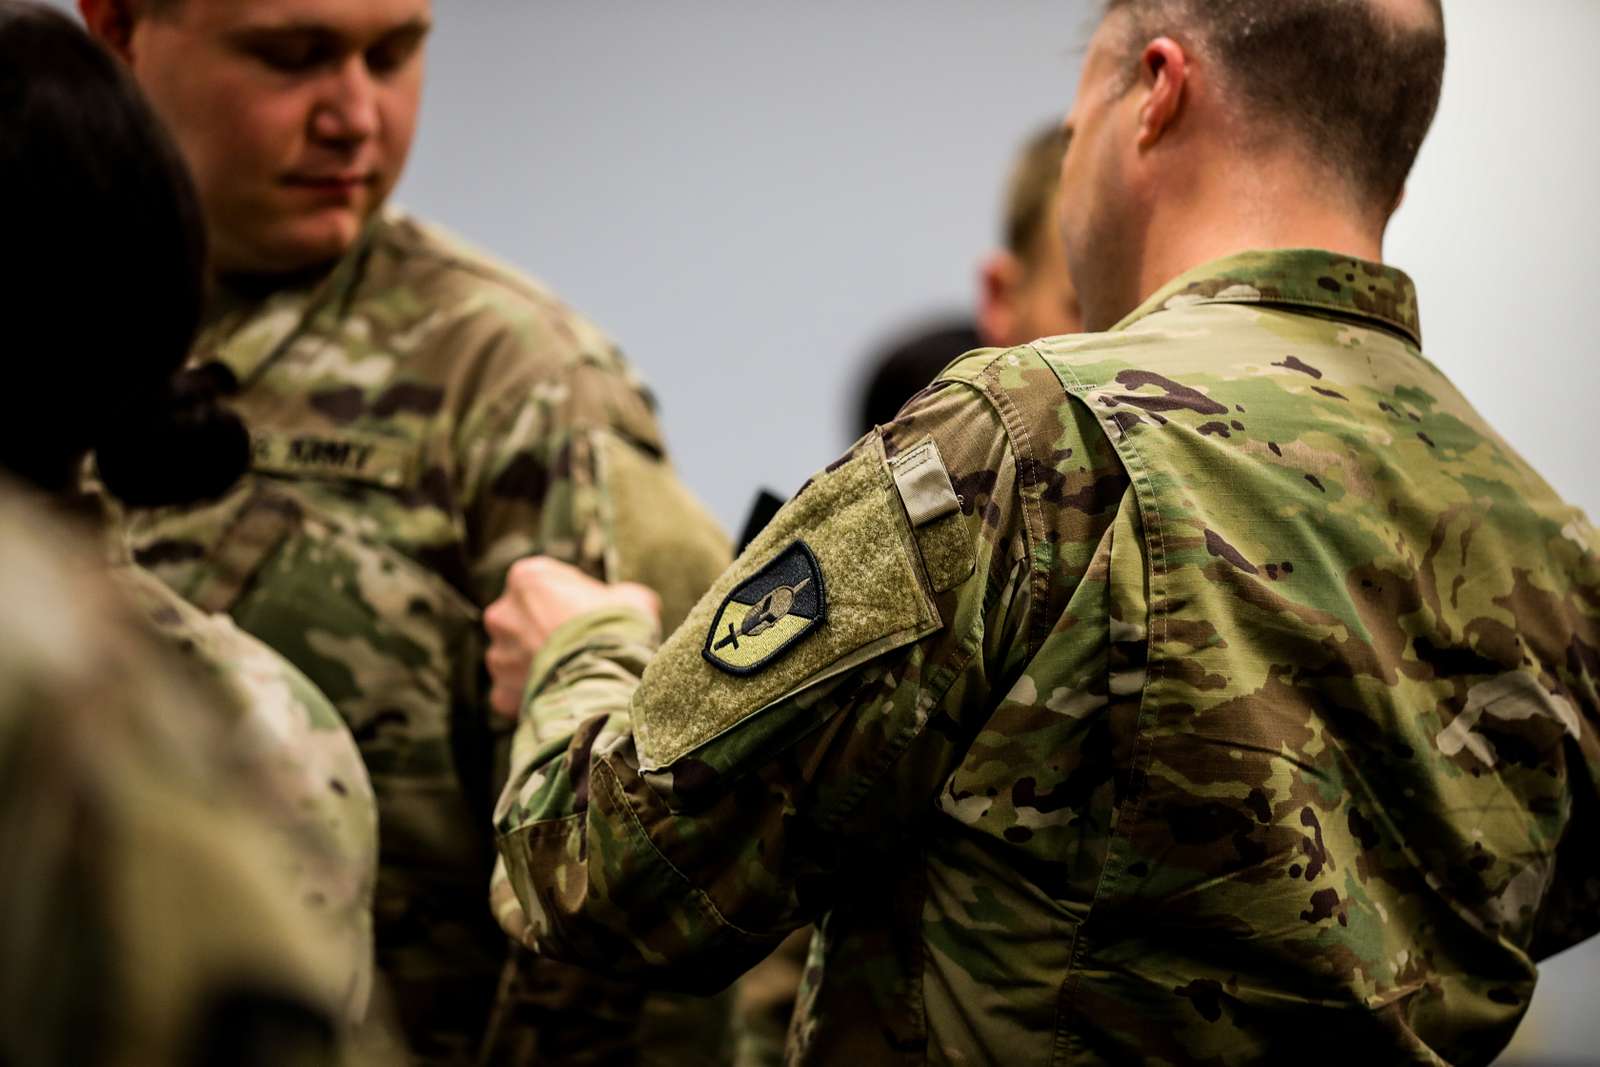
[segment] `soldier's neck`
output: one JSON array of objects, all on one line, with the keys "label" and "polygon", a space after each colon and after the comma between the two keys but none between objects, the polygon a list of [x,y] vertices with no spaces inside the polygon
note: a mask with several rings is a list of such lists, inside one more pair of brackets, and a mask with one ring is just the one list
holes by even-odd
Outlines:
[{"label": "soldier's neck", "polygon": [[1313,248],[1362,260],[1382,262],[1386,214],[1372,212],[1330,188],[1326,178],[1287,166],[1259,167],[1240,175],[1225,172],[1192,181],[1185,196],[1160,198],[1151,212],[1138,268],[1138,294],[1130,308],[1138,306],[1172,280],[1204,264],[1246,251]]},{"label": "soldier's neck", "polygon": [[289,273],[274,274],[242,273],[214,274],[211,279],[202,324],[202,330],[212,329],[237,317],[250,315],[267,300],[281,293],[311,293],[324,283],[338,266],[338,261],[311,269]]},{"label": "soldier's neck", "polygon": [[337,268],[339,260],[298,271],[283,273],[221,273],[213,275],[213,299],[242,302],[259,302],[279,292],[313,288],[322,282]]}]

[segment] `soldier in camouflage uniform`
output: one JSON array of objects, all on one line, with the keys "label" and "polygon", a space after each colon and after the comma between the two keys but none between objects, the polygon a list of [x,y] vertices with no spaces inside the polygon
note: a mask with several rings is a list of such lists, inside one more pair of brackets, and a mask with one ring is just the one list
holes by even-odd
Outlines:
[{"label": "soldier in camouflage uniform", "polygon": [[1254,0],[1225,4],[1118,0],[1090,45],[1063,174],[1067,250],[1092,334],[972,354],[803,489],[657,652],[650,620],[613,593],[552,562],[519,564],[503,609],[535,656],[512,776],[496,816],[501,848],[524,913],[513,926],[537,951],[708,990],[729,981],[801,922],[819,922],[788,1053],[794,1063],[1489,1063],[1528,1007],[1540,960],[1600,930],[1600,573],[1594,529],[1527,466],[1422,353],[1417,295],[1405,275],[1378,262],[1383,230],[1437,102],[1445,48],[1437,4]]},{"label": "soldier in camouflage uniform", "polygon": [[[501,589],[508,564],[533,552],[553,554],[598,576],[644,580],[680,618],[728,561],[728,543],[668,465],[651,401],[611,341],[542,288],[424,223],[382,206],[405,161],[419,101],[429,0],[83,1],[89,27],[122,54],[172,128],[196,176],[210,227],[218,285],[191,367],[218,384],[251,429],[253,470],[231,495],[209,507],[144,511],[128,524],[135,558],[202,610],[224,613],[288,658],[327,694],[356,735],[379,798],[381,855],[376,904],[377,961],[419,1063],[512,1062],[571,1042],[595,1059],[603,1042],[625,1061],[635,1040],[639,992],[600,984],[552,963],[501,977],[509,946],[488,905],[496,747],[510,735],[491,715],[482,665],[481,610]],[[496,698],[514,715],[518,691]]]},{"label": "soldier in camouflage uniform", "polygon": [[300,905],[298,891],[281,864],[285,799],[242,754],[217,708],[230,706],[228,693],[148,631],[105,580],[92,549],[7,482],[0,492],[0,729],[0,848],[6,875],[0,882],[0,1061],[15,1067],[137,1067],[150,1064],[333,1067],[339,1060],[338,1021],[350,985],[349,958]]}]

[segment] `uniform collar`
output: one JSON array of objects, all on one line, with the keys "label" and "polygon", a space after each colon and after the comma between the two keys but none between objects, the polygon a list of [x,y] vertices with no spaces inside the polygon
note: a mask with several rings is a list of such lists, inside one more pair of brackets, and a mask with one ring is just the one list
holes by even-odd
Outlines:
[{"label": "uniform collar", "polygon": [[1259,304],[1309,309],[1365,321],[1395,331],[1420,348],[1421,333],[1415,287],[1406,273],[1383,265],[1315,249],[1244,252],[1208,263],[1184,274],[1160,289],[1112,330],[1121,331],[1164,310],[1199,304]]},{"label": "uniform collar", "polygon": [[368,222],[355,244],[330,270],[289,280],[281,287],[252,292],[222,290],[216,294],[210,314],[196,346],[192,363],[219,361],[231,370],[243,389],[257,379],[320,314],[343,315],[363,276],[374,241],[387,220],[385,212],[379,212]]}]

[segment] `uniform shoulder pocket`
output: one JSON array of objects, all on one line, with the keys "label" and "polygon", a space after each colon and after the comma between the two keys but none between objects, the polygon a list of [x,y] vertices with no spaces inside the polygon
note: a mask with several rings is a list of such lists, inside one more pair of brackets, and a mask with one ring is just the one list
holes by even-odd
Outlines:
[{"label": "uniform shoulder pocket", "polygon": [[[755,714],[937,630],[941,623],[910,521],[876,433],[839,464],[816,478],[791,501],[703,598],[650,664],[634,699],[633,722],[642,770],[662,770]],[[787,734],[791,724],[772,724]]]}]

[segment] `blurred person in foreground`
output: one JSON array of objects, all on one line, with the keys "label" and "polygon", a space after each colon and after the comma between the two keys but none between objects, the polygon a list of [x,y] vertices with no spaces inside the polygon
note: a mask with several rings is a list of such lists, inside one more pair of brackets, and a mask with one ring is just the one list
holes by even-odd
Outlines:
[{"label": "blurred person in foreground", "polygon": [[914,331],[871,360],[872,369],[860,403],[859,434],[890,422],[904,403],[933,380],[955,358],[981,347],[1011,347],[1040,338],[1079,332],[1083,327],[1075,290],[1067,270],[1059,227],[1060,167],[1067,140],[1060,122],[1053,122],[1030,136],[1013,164],[1003,204],[1000,247],[986,255],[980,265],[976,321],[970,324],[958,321],[940,322]]},{"label": "blurred person in foreground", "polygon": [[282,866],[277,799],[256,778],[262,767],[242,760],[217,711],[231,706],[233,695],[153,632],[98,569],[93,542],[8,480],[0,486],[0,605],[0,851],[6,856],[6,878],[0,882],[0,1060],[13,1067],[174,1064],[212,1067],[330,1065],[340,1062],[341,993],[349,986],[348,962],[301,905],[301,888]]},{"label": "blurred person in foreground", "polygon": [[0,150],[0,200],[8,214],[4,276],[12,408],[0,433],[0,537],[6,546],[0,584],[0,850],[8,865],[0,896],[0,1057],[5,1064],[214,1063],[334,1063],[344,1030],[364,1017],[372,974],[371,895],[376,869],[376,807],[350,731],[304,676],[226,620],[205,616],[114,551],[109,566],[94,546],[100,516],[83,514],[75,490],[84,456],[95,451],[109,492],[125,502],[170,504],[215,496],[243,471],[249,446],[238,420],[184,397],[173,381],[197,322],[204,283],[204,232],[191,185],[177,152],[120,66],[65,16],[38,5],[0,0],[0,92],[9,118]]},{"label": "blurred person in foreground", "polygon": [[543,952],[706,989],[727,982],[800,923],[819,922],[788,1056],[800,1063],[1489,1063],[1509,1039],[1533,995],[1538,962],[1600,928],[1600,568],[1593,526],[1540,479],[1423,354],[1414,285],[1380,258],[1385,230],[1436,108],[1446,54],[1442,9],[1434,0],[1113,0],[1089,45],[1062,174],[1065,249],[1090,334],[974,354],[806,486],[662,646],[635,588],[602,586],[551,560],[520,564],[492,620],[503,641],[537,649],[517,759],[496,820],[530,943]]},{"label": "blurred person in foreground", "polygon": [[378,964],[419,1063],[513,1063],[536,1057],[632,1060],[642,994],[632,987],[606,986],[554,964],[507,972],[508,943],[485,900],[494,853],[487,825],[497,781],[495,745],[510,734],[490,713],[491,699],[513,713],[520,692],[490,693],[481,666],[480,608],[500,592],[508,564],[536,551],[564,559],[599,577],[641,579],[660,592],[668,616],[682,615],[729,559],[727,542],[669,466],[649,397],[609,339],[542,288],[429,225],[384,206],[407,160],[421,100],[430,0],[80,0],[89,29],[123,59],[171,129],[196,178],[213,251],[214,285],[189,365],[241,414],[251,433],[251,469],[239,487],[213,506],[139,510],[127,522],[135,557],[202,609],[223,612],[291,660],[327,694],[356,735],[379,798],[381,855],[376,914]]}]

